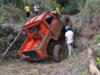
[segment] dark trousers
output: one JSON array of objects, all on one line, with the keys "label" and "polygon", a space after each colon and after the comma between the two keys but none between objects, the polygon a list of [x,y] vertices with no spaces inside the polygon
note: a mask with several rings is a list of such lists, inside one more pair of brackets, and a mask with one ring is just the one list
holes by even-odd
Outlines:
[{"label": "dark trousers", "polygon": [[26,17],[30,17],[30,12],[26,12]]}]

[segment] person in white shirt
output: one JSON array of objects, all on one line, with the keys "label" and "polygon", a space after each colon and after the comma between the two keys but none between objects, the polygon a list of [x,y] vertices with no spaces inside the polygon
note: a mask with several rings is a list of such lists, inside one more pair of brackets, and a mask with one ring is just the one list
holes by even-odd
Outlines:
[{"label": "person in white shirt", "polygon": [[37,4],[35,4],[34,7],[35,15],[39,14],[40,6]]},{"label": "person in white shirt", "polygon": [[[68,49],[68,56],[71,56],[73,48],[73,42],[74,34],[70,27],[71,26],[67,26],[66,28],[65,39],[66,37],[66,42]],[[67,48],[66,47],[66,49],[67,49]]]}]

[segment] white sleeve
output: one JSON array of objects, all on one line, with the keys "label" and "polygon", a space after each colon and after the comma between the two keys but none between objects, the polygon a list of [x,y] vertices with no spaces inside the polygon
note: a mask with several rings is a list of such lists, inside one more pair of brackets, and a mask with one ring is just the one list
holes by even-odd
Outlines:
[{"label": "white sleeve", "polygon": [[65,37],[67,37],[67,31],[65,34]]},{"label": "white sleeve", "polygon": [[73,34],[73,38],[74,36],[74,32],[72,32]]}]

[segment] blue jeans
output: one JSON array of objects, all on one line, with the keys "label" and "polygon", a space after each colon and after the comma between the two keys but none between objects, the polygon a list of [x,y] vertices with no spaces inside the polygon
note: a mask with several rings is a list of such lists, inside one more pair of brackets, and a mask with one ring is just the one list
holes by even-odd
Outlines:
[{"label": "blue jeans", "polygon": [[71,43],[72,44],[67,44],[68,50],[68,56],[71,56],[73,49],[73,44]]}]

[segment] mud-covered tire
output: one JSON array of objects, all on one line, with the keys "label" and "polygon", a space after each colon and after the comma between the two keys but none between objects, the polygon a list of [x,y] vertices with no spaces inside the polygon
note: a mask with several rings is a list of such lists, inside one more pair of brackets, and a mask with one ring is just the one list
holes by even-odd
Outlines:
[{"label": "mud-covered tire", "polygon": [[64,58],[61,57],[62,51],[62,46],[60,45],[55,45],[54,49],[53,50],[53,58],[55,62],[59,62]]}]

